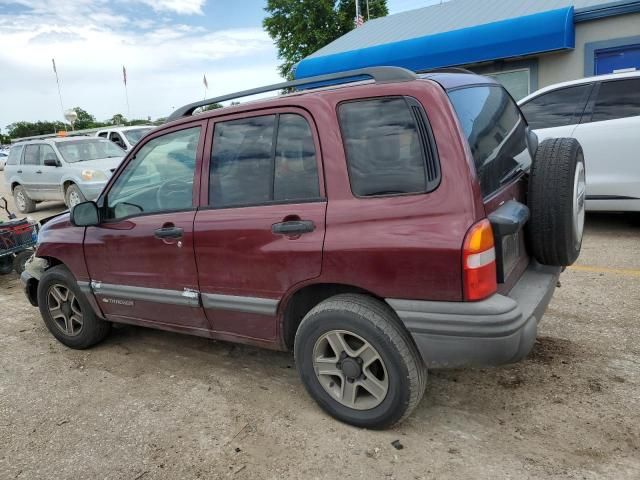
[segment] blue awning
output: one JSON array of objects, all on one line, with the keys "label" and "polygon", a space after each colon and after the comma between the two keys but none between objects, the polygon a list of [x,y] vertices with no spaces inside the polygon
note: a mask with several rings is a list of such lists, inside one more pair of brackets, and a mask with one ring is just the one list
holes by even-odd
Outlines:
[{"label": "blue awning", "polygon": [[535,54],[557,50],[570,49],[575,48],[575,31],[573,17],[573,6],[565,8],[558,9],[466,28],[419,37],[360,49],[304,59],[296,66],[295,78],[302,78],[360,68],[375,66],[400,66],[416,71],[421,71],[435,68],[469,64]]}]

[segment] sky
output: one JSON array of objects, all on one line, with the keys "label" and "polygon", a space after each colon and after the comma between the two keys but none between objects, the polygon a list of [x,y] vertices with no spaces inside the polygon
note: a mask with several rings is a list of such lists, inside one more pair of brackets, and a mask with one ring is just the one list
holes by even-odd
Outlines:
[{"label": "sky", "polygon": [[[271,39],[262,28],[266,0],[0,0],[0,131],[6,134],[6,126],[16,121],[62,120],[62,112],[51,60],[55,59],[60,80],[64,109],[80,106],[101,121],[120,113],[129,118],[166,117],[173,109],[204,97],[203,75],[207,76],[209,97],[282,81],[277,71],[277,51]],[[387,0],[391,14],[440,2],[438,0]],[[122,78],[122,65],[127,69],[129,110]]]}]

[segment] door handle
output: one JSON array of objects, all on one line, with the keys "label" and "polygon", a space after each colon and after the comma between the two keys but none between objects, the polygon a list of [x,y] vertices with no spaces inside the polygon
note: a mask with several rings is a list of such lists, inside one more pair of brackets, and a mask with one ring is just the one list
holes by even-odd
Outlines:
[{"label": "door handle", "polygon": [[307,220],[292,220],[273,224],[271,229],[273,234],[295,235],[299,235],[312,232],[315,230],[315,225],[313,221]]},{"label": "door handle", "polygon": [[22,170],[17,170],[17,173],[23,173]]},{"label": "door handle", "polygon": [[154,236],[159,239],[175,239],[182,238],[183,234],[183,229],[179,227],[171,226],[164,226],[154,231]]},{"label": "door handle", "polygon": [[35,172],[38,174],[42,174],[42,172],[43,171],[39,170]]}]

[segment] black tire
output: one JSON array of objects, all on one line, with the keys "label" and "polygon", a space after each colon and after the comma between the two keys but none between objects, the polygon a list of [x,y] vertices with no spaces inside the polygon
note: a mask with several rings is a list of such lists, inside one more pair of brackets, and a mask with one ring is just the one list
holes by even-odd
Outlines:
[{"label": "black tire", "polygon": [[[86,201],[85,197],[77,185],[72,184],[65,190],[65,202],[66,206],[70,209],[77,204]],[[77,198],[79,200],[73,203],[73,198]]]},{"label": "black tire", "polygon": [[[584,212],[582,208],[582,223],[578,220],[580,207],[584,207],[585,196],[584,185],[578,187],[576,180],[581,168],[583,173],[585,168],[582,148],[577,140],[570,138],[559,138],[543,140],[538,149],[531,170],[528,191],[528,204],[531,216],[528,225],[528,236],[531,253],[539,263],[554,266],[567,266],[573,264],[578,257],[581,249],[584,218]],[[573,201],[578,197],[577,204]]]},{"label": "black tire", "polygon": [[0,257],[0,275],[5,275],[11,273],[13,270],[13,255],[8,255],[6,256]]},{"label": "black tire", "polygon": [[13,261],[13,268],[19,276],[25,270],[25,266],[26,262],[30,259],[33,254],[33,250],[29,249],[16,254]]},{"label": "black tire", "polygon": [[26,191],[22,185],[18,185],[13,189],[14,202],[19,212],[24,213],[30,213],[35,211],[36,207],[35,202],[27,195]]},{"label": "black tire", "polygon": [[[86,349],[100,342],[109,335],[111,324],[97,317],[85,296],[80,290],[73,276],[66,267],[59,265],[47,270],[40,279],[37,292],[38,304],[44,323],[55,338],[68,347],[76,349]],[[55,286],[62,286],[72,293],[77,300],[82,316],[82,324],[77,333],[73,335],[64,332],[60,324],[65,322],[53,318],[49,308],[50,291]]]},{"label": "black tire", "polygon": [[[305,388],[322,409],[339,420],[358,427],[379,429],[388,427],[405,419],[419,403],[425,391],[427,371],[414,343],[391,308],[383,302],[365,295],[353,294],[340,294],[325,300],[312,309],[303,319],[296,333],[294,351],[297,369]],[[369,409],[350,408],[331,395],[320,382],[314,368],[315,345],[328,333],[333,331],[344,331],[351,332],[368,342],[378,353],[383,364],[388,386],[386,394],[379,404]],[[371,373],[363,369],[362,375]]]}]

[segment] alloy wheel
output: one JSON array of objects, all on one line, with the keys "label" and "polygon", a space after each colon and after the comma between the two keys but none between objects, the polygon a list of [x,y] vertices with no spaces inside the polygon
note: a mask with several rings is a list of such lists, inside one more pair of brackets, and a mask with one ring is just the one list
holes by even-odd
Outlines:
[{"label": "alloy wheel", "polygon": [[54,284],[49,289],[47,295],[47,307],[55,325],[61,332],[68,336],[76,336],[81,333],[83,326],[83,317],[81,308],[77,298],[73,292],[65,286],[60,284]]},{"label": "alloy wheel", "polygon": [[580,244],[582,239],[584,227],[585,217],[586,185],[584,162],[577,162],[574,180],[574,189],[573,212],[573,225],[575,237],[578,246]]},{"label": "alloy wheel", "polygon": [[351,332],[344,330],[332,330],[325,333],[316,341],[313,352],[313,366],[317,379],[327,393],[338,402],[347,407],[358,410],[365,410],[374,408],[381,404],[386,397],[389,389],[389,380],[386,367],[382,358],[375,348],[363,338]]}]

